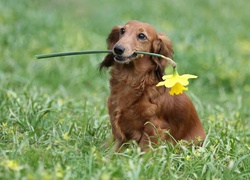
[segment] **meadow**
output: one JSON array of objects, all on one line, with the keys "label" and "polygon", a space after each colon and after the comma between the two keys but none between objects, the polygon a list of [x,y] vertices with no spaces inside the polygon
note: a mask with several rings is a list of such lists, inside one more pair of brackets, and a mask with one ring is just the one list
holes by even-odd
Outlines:
[{"label": "meadow", "polygon": [[[0,5],[0,179],[45,179],[99,179],[103,180],[116,179],[224,179],[250,179],[250,114],[249,110],[250,104],[250,52],[249,13],[250,5],[247,0],[212,0],[202,1],[196,0],[190,1],[178,0],[134,1],[74,0],[70,1],[62,0],[29,1],[1,0]],[[203,146],[187,146],[181,141],[175,146],[163,142],[145,153],[141,152],[134,142],[129,143],[127,149],[119,153],[114,152],[112,147],[106,148],[105,143],[112,139],[111,129],[106,104],[109,93],[108,72],[98,73],[98,66],[105,55],[99,54],[54,58],[39,60],[35,59],[35,54],[82,50],[101,50],[106,49],[106,37],[114,25],[121,25],[132,19],[150,23],[159,31],[168,35],[172,41],[175,53],[174,59],[178,64],[178,74],[188,73],[198,75],[198,79],[191,80],[187,93],[193,101],[207,133]]]}]

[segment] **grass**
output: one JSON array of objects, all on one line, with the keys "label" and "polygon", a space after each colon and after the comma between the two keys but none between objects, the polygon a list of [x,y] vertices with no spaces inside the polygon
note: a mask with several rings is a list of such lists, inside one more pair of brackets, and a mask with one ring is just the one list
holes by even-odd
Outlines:
[{"label": "grass", "polygon": [[[69,3],[65,1],[33,1],[23,0],[21,4],[13,0],[2,0],[0,4],[0,134],[0,179],[156,179],[250,179],[250,117],[249,108],[250,76],[249,72],[250,46],[249,22],[248,13],[250,6],[245,0],[194,1],[190,2],[173,0],[167,1],[160,0],[155,2],[135,1],[128,2],[124,1],[82,1],[74,0]],[[135,19],[151,23],[160,31],[167,33],[173,41],[175,53],[174,59],[178,64],[178,70],[180,74],[187,73],[198,75],[199,78],[191,82],[188,93],[195,105],[208,135],[202,147],[186,146],[181,142],[174,146],[164,143],[153,149],[143,154],[132,141],[127,148],[123,153],[115,153],[111,147],[107,149],[104,144],[112,137],[106,105],[107,97],[109,93],[108,81],[109,77],[108,73],[98,74],[98,65],[105,55],[100,54],[58,58],[43,60],[34,60],[36,54],[64,51],[91,50],[106,49],[105,39],[113,26],[119,24],[123,24],[131,19]]]}]

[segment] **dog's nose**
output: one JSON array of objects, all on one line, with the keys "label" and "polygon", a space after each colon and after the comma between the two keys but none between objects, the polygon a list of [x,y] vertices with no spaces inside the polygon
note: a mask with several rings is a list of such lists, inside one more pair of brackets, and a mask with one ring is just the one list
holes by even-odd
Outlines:
[{"label": "dog's nose", "polygon": [[125,49],[124,47],[120,45],[116,45],[114,48],[114,52],[118,55],[122,55],[124,53]]}]

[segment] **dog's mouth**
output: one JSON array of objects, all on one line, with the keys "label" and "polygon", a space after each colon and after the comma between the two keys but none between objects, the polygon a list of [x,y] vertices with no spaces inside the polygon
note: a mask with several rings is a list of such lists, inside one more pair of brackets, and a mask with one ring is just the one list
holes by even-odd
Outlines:
[{"label": "dog's mouth", "polygon": [[131,55],[126,57],[126,56],[117,55],[115,54],[114,60],[118,62],[119,63],[128,63],[133,59],[137,58],[137,54],[135,53],[134,53]]}]

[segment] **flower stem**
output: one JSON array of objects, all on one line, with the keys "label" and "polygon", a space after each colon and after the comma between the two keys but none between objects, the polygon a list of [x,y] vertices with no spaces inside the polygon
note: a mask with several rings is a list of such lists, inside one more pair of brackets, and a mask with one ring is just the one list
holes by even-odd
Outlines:
[{"label": "flower stem", "polygon": [[170,63],[173,68],[175,68],[177,64],[170,58],[167,57],[163,55],[154,53],[146,52],[136,51],[137,54],[142,54],[154,56],[165,59]]},{"label": "flower stem", "polygon": [[[67,52],[63,52],[47,54],[40,54],[35,56],[37,60],[38,59],[49,58],[56,57],[67,56],[76,55],[89,54],[106,53],[112,53],[112,50],[87,50],[85,51],[77,51]],[[147,52],[136,51],[135,53],[138,54],[142,54],[147,55],[154,56],[165,59],[171,64],[174,69],[176,67],[176,63],[171,59],[160,54],[153,53]]]},{"label": "flower stem", "polygon": [[109,50],[88,50],[84,51],[80,51],[66,52],[53,53],[49,54],[40,54],[35,56],[37,60],[38,59],[49,58],[55,57],[68,56],[75,55],[90,54],[105,53],[110,53],[113,51]]},{"label": "flower stem", "polygon": [[178,76],[179,75],[177,69],[176,65],[174,68],[173,66],[173,75],[177,75]]}]

